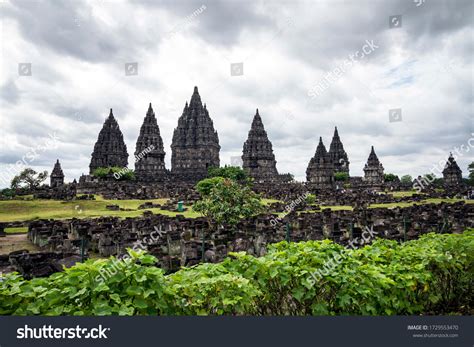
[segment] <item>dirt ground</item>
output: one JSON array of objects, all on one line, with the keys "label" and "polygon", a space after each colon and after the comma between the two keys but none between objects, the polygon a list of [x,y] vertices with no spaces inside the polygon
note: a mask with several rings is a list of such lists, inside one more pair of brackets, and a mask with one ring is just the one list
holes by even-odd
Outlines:
[{"label": "dirt ground", "polygon": [[0,254],[7,254],[11,252],[23,249],[26,249],[30,251],[37,251],[40,249],[36,245],[32,244],[27,238],[27,233],[22,233],[20,234],[7,234],[7,236],[0,238]]}]

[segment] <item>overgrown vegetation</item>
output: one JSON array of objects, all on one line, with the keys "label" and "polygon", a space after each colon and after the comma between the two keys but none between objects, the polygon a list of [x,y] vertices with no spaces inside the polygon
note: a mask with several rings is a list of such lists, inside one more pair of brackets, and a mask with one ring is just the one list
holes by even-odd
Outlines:
[{"label": "overgrown vegetation", "polygon": [[[46,278],[38,278],[27,281],[17,274],[7,274],[0,283],[0,315],[249,315],[400,315],[469,313],[472,306],[474,247],[474,229],[461,234],[426,234],[417,240],[399,244],[394,241],[379,239],[372,244],[357,250],[347,249],[328,240],[293,243],[282,242],[270,246],[268,254],[260,258],[238,253],[217,264],[203,264],[165,276],[162,270],[155,267],[156,259],[150,255],[130,251],[130,261],[124,261],[118,272],[115,258],[88,261]],[[317,281],[312,281],[311,273],[321,269],[337,257],[343,259]]]},{"label": "overgrown vegetation", "polygon": [[349,174],[346,172],[336,172],[335,171],[334,176],[335,181],[341,182],[345,182],[349,180]]},{"label": "overgrown vegetation", "polygon": [[399,180],[399,177],[397,175],[390,173],[386,173],[388,174],[384,174],[384,181],[387,182],[393,182]]},{"label": "overgrown vegetation", "polygon": [[194,203],[193,208],[194,211],[200,213],[207,218],[211,229],[214,229],[224,224],[234,226],[242,219],[248,218],[263,211],[263,206],[260,196],[251,190],[249,186],[240,184],[232,179],[220,177],[205,179],[199,182],[196,187],[201,196],[201,200]]},{"label": "overgrown vegetation", "polygon": [[106,178],[110,176],[114,177],[116,180],[123,181],[133,180],[135,179],[135,175],[134,171],[125,167],[100,167],[96,169],[95,169],[92,174],[95,177],[102,178]]},{"label": "overgrown vegetation", "polygon": [[246,173],[242,168],[234,166],[229,166],[225,165],[224,167],[212,167],[208,169],[208,178],[219,177],[226,178],[241,182],[246,182],[250,179]]}]

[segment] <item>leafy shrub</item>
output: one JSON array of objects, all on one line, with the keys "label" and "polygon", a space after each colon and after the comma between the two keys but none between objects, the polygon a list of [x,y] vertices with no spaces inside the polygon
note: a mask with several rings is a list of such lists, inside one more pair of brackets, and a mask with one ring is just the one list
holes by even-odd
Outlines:
[{"label": "leafy shrub", "polygon": [[248,177],[246,173],[242,168],[235,166],[229,166],[225,165],[224,167],[212,167],[208,169],[208,177],[210,178],[217,177],[221,177],[231,179],[237,181],[246,181]]},{"label": "leafy shrub", "polygon": [[340,181],[345,182],[349,180],[349,174],[346,172],[336,172],[335,171],[334,176],[335,181]]},{"label": "leafy shrub", "polygon": [[[414,241],[402,243],[379,238],[370,245],[354,250],[345,248],[328,240],[293,243],[283,242],[271,245],[267,254],[259,258],[242,253],[234,253],[219,264],[203,264],[165,276],[162,270],[155,267],[156,258],[141,252],[129,251],[129,261],[118,262],[115,258],[88,261],[46,278],[38,278],[27,281],[17,274],[7,274],[0,283],[0,315],[202,315],[241,314],[264,315],[402,315],[462,313],[470,312],[473,299],[474,229],[460,234],[427,234]],[[320,276],[310,276],[318,271]]]}]

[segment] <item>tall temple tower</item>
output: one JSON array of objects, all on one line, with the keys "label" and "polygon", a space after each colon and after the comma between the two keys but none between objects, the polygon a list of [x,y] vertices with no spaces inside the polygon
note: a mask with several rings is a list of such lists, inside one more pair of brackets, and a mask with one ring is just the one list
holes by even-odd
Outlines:
[{"label": "tall temple tower", "polygon": [[160,181],[166,174],[165,163],[164,161],[165,153],[162,139],[160,134],[160,130],[151,103],[150,104],[143,123],[140,129],[140,133],[137,140],[135,153],[135,171],[136,179],[140,181]]},{"label": "tall temple tower", "polygon": [[51,173],[50,178],[50,187],[53,188],[58,187],[64,185],[64,174],[61,167],[59,160],[57,160]]},{"label": "tall temple tower", "polygon": [[188,106],[187,102],[182,114],[178,121],[178,126],[174,130],[171,148],[172,148],[171,169],[172,174],[182,179],[195,181],[203,178],[207,176],[207,171],[209,167],[219,167],[219,156],[220,146],[217,132],[214,129],[213,123],[205,104],[204,107],[196,86]]},{"label": "tall temple tower", "polygon": [[97,142],[95,144],[90,165],[90,174],[94,173],[94,170],[100,167],[111,167],[115,166],[120,167],[126,167],[128,163],[128,155],[126,146],[123,137],[123,135],[113,114],[112,109],[110,109],[110,113],[103,126],[99,134]]},{"label": "tall temple tower", "polygon": [[243,169],[258,182],[275,181],[278,177],[278,173],[276,167],[276,162],[272,147],[272,143],[269,140],[261,118],[257,109],[251,125],[248,137],[243,146],[243,153],[242,157],[243,165]]},{"label": "tall temple tower", "polygon": [[321,136],[314,157],[312,157],[309,163],[308,167],[306,171],[307,181],[310,183],[314,184],[316,188],[321,189],[328,189],[333,187],[334,181],[334,165],[322,141]]},{"label": "tall temple tower", "polygon": [[366,164],[364,168],[364,178],[365,184],[371,187],[376,188],[380,188],[384,183],[384,169],[377,156],[374,150],[374,148],[372,145],[371,151]]},{"label": "tall temple tower", "polygon": [[343,145],[340,139],[337,128],[336,126],[328,154],[334,164],[335,172],[345,172],[349,175],[349,162],[347,154],[344,149]]},{"label": "tall temple tower", "polygon": [[450,155],[443,171],[444,184],[448,186],[455,186],[462,185],[462,172],[455,160],[451,152]]}]

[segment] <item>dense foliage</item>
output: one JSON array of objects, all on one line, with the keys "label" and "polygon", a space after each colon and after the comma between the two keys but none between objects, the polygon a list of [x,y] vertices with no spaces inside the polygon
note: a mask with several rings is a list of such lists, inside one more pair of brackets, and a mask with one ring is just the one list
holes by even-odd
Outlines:
[{"label": "dense foliage", "polygon": [[224,167],[212,167],[208,169],[208,177],[210,178],[217,177],[221,177],[231,179],[237,181],[247,181],[248,177],[246,173],[242,168],[234,166],[229,166],[225,165]]},{"label": "dense foliage", "polygon": [[[473,297],[474,229],[461,234],[427,234],[416,240],[399,244],[394,241],[379,239],[372,244],[357,250],[347,249],[328,240],[293,243],[282,242],[270,246],[268,254],[258,258],[238,252],[219,264],[203,264],[165,276],[162,270],[154,266],[156,259],[150,255],[131,251],[129,261],[121,261],[119,267],[116,259],[90,260],[49,277],[24,280],[17,274],[7,274],[0,283],[0,315],[212,315],[216,314],[287,315],[384,315],[470,313]],[[337,258],[341,259],[316,281],[311,274],[326,267]]]},{"label": "dense foliage", "polygon": [[397,175],[390,173],[386,173],[388,174],[384,174],[384,181],[387,182],[393,182],[399,180],[399,177]]},{"label": "dense foliage", "polygon": [[111,175],[116,179],[120,181],[134,180],[135,179],[135,175],[134,171],[125,167],[100,167],[96,169],[95,169],[92,174],[95,177],[102,178],[106,178],[110,175]]},{"label": "dense foliage", "polygon": [[48,176],[48,172],[45,171],[38,173],[31,168],[26,168],[13,178],[11,182],[11,188],[14,189],[24,188],[25,187],[29,189],[33,189],[39,187],[42,182],[45,181]]},{"label": "dense foliage", "polygon": [[252,191],[250,187],[246,185],[242,185],[235,181],[230,179],[219,177],[215,177],[200,181],[197,185],[196,188],[201,195],[201,199],[194,203],[193,210],[202,214],[206,217],[213,228],[225,224],[232,226],[237,224],[241,219],[248,218],[262,211],[263,207],[260,196]]},{"label": "dense foliage", "polygon": [[402,176],[400,180],[402,184],[410,184],[414,181],[413,180],[412,176],[408,175],[403,175],[405,176]]},{"label": "dense foliage", "polygon": [[349,174],[346,172],[336,172],[335,171],[334,176],[335,181],[339,181],[344,182],[349,180]]}]

